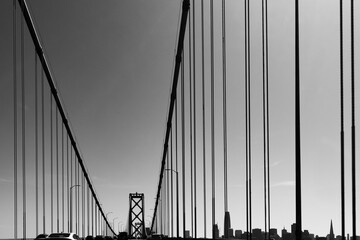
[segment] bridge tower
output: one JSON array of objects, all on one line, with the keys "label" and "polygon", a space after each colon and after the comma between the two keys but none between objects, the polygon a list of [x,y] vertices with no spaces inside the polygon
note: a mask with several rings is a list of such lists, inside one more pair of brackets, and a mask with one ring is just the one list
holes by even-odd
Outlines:
[{"label": "bridge tower", "polygon": [[129,219],[128,230],[129,238],[142,238],[142,239],[146,238],[145,230],[144,217],[144,194],[142,193],[130,193],[129,196]]}]

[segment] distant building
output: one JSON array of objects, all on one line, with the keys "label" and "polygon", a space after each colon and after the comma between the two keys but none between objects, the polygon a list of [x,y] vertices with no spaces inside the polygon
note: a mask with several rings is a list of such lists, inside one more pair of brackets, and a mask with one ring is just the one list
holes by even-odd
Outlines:
[{"label": "distant building", "polygon": [[273,235],[277,235],[277,230],[278,229],[272,228],[269,230],[270,236]]},{"label": "distant building", "polygon": [[[356,236],[355,240],[356,238],[356,240],[360,240],[360,236]],[[353,237],[351,235],[350,240],[353,240]]]},{"label": "distant building", "polygon": [[305,240],[314,240],[314,238],[313,234],[310,234],[308,230],[304,230],[302,234],[302,239]]},{"label": "distant building", "polygon": [[296,233],[296,223],[293,223],[291,226],[291,233],[295,239]]},{"label": "distant building", "polygon": [[242,235],[242,230],[235,230],[235,238],[240,239],[241,239]]},{"label": "distant building", "polygon": [[327,238],[325,237],[320,237],[318,236],[314,239],[319,240],[327,240]]},{"label": "distant building", "polygon": [[264,235],[262,231],[261,230],[261,229],[256,228],[252,230],[252,234],[253,232],[252,237],[255,238],[257,240],[264,240]]},{"label": "distant building", "polygon": [[282,240],[293,240],[292,234],[287,232],[288,231],[284,228],[283,230],[282,228]]},{"label": "distant building", "polygon": [[227,211],[225,212],[224,227],[224,236],[225,238],[229,238],[230,237],[229,235],[229,231],[231,227],[230,217],[230,213]]},{"label": "distant building", "polygon": [[234,230],[231,228],[229,228],[228,231],[228,238],[234,238]]},{"label": "distant building", "polygon": [[190,233],[190,231],[189,230],[185,230],[185,238],[191,238]]},{"label": "distant building", "polygon": [[335,240],[335,236],[333,230],[333,226],[332,221],[331,219],[330,227],[330,231],[326,238],[328,239],[326,240]]},{"label": "distant building", "polygon": [[213,234],[215,239],[218,239],[219,237],[219,229],[217,224],[216,223],[213,227]]},{"label": "distant building", "polygon": [[269,231],[270,237],[271,238],[275,240],[280,240],[280,237],[277,232],[277,229],[273,228],[272,227]]},{"label": "distant building", "polygon": [[342,240],[342,236],[341,235],[337,235],[335,239],[338,240]]}]

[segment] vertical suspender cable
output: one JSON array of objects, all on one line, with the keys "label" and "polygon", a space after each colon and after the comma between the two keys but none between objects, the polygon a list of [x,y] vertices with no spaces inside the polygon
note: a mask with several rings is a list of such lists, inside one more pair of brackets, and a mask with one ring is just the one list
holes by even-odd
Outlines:
[{"label": "vertical suspender cable", "polygon": [[26,208],[26,138],[25,119],[26,121],[25,114],[25,79],[24,58],[25,51],[24,46],[24,19],[22,16],[21,21],[21,84],[22,106],[22,174],[23,180],[22,178],[23,192],[23,239],[26,239],[26,213],[27,215]]},{"label": "vertical suspender cable", "polygon": [[[82,226],[83,222],[82,219],[83,221],[82,214],[83,212],[82,211],[83,203],[82,205],[83,197],[83,190],[84,188],[82,175],[81,177],[79,176],[80,179],[79,180],[81,186],[80,190],[81,192],[79,194],[79,233],[78,231],[79,235],[79,236],[83,236],[83,234],[82,230],[83,230]],[[81,211],[81,215],[80,213]],[[81,221],[81,225],[80,223]]]},{"label": "vertical suspender cable", "polygon": [[[77,232],[80,232],[80,192],[79,187],[75,189],[77,198],[76,209],[77,209],[77,213],[76,226]],[[77,159],[76,165],[77,167],[77,184],[81,185],[80,184],[80,168],[78,158]],[[83,186],[80,187],[83,188]]]},{"label": "vertical suspender cable", "polygon": [[[74,186],[73,185],[73,150],[71,146],[70,147],[70,187]],[[73,202],[71,194],[71,189],[69,188],[70,193],[69,194],[70,203],[69,208],[69,215],[70,221],[69,227],[70,225],[70,230],[68,231],[72,231],[73,227],[72,210],[72,204]]]},{"label": "vertical suspender cable", "polygon": [[56,108],[55,107],[56,115],[56,142],[55,140],[56,148],[56,186],[57,184],[56,188],[57,200],[56,199],[57,207],[57,232],[59,232],[59,167],[58,150],[58,112]]},{"label": "vertical suspender cable", "polygon": [[175,107],[175,143],[176,165],[176,188],[176,198],[177,204],[176,202],[177,207],[176,211],[177,221],[176,219],[177,225],[177,238],[181,237],[180,236],[179,229],[179,190],[178,173],[179,175],[178,168],[178,106],[178,101],[176,98]]},{"label": "vertical suspender cable", "polygon": [[[167,171],[166,191],[167,192],[166,197],[167,215],[167,235],[170,236],[170,181],[169,173],[171,176],[172,172]],[[169,170],[169,149],[167,152],[167,167]]]},{"label": "vertical suspender cable", "polygon": [[82,231],[81,224],[81,213],[80,215],[81,209],[80,203],[81,199],[81,194],[83,187],[83,185],[81,181],[80,170],[80,168],[79,163],[77,158],[77,182],[80,186],[77,188],[75,190],[77,194],[76,205],[77,207],[76,212],[77,210],[76,217],[77,215],[76,221],[77,227],[77,231],[79,235],[80,237],[81,235],[81,229]]},{"label": "vertical suspender cable", "polygon": [[247,30],[248,28],[247,41],[248,52],[247,59],[248,63],[247,65],[248,71],[247,69],[248,79],[248,131],[248,145],[249,149],[248,153],[249,171],[249,219],[250,235],[250,239],[252,239],[252,171],[251,162],[252,164],[251,157],[251,80],[250,63],[251,65],[250,56],[251,56],[250,51],[250,1],[248,0],[247,9],[248,14],[247,15]]},{"label": "vertical suspender cable", "polygon": [[262,52],[263,82],[263,161],[264,159],[263,165],[264,169],[263,167],[264,173],[263,171],[264,191],[264,225],[265,239],[268,239],[267,218],[267,194],[266,175],[266,127],[266,123],[265,110],[266,112],[265,105],[265,77],[266,79],[265,72],[265,47],[264,32],[265,28],[264,23],[265,19],[264,12],[264,0],[262,0]]},{"label": "vertical suspender cable", "polygon": [[[183,237],[185,237],[186,223],[186,217],[185,213],[186,209],[185,200],[185,183],[186,185],[185,178],[185,129],[185,113],[184,84],[184,61],[182,60],[181,63],[181,113],[181,125],[182,136],[181,134],[182,141],[182,145],[181,143],[182,149],[182,178],[183,198]],[[183,60],[184,59],[184,55],[182,52],[182,58]]]},{"label": "vertical suspender cable", "polygon": [[266,89],[266,114],[267,134],[267,180],[268,200],[268,212],[267,217],[268,215],[268,220],[269,240],[270,238],[271,220],[270,216],[271,212],[270,203],[270,153],[269,155],[270,149],[270,137],[269,109],[269,95],[268,72],[269,68],[268,66],[269,62],[268,57],[268,6],[268,0],[265,0],[265,44],[266,50],[265,48],[266,58]]},{"label": "vertical suspender cable", "polygon": [[195,36],[195,0],[193,0],[193,28],[192,26],[193,33],[192,37],[193,37],[193,85],[193,153],[194,183],[194,231],[193,235],[196,239],[197,237],[197,189],[196,182],[197,184],[196,177],[196,84],[195,77],[196,79],[195,64],[196,66],[195,58],[196,54],[195,49],[196,51]]},{"label": "vertical suspender cable", "polygon": [[249,4],[250,4],[248,0],[245,0],[245,116],[246,134],[245,132],[246,138],[246,224],[247,238],[248,240],[252,238],[251,229],[252,231],[251,222],[251,141],[250,112],[250,69],[250,27],[249,20],[250,22]]},{"label": "vertical suspender cable", "polygon": [[62,149],[62,182],[62,231],[65,231],[65,225],[64,227],[65,219],[64,221],[65,217],[65,197],[64,180],[64,126],[62,123],[61,134],[61,139],[62,145],[61,143]]},{"label": "vertical suspender cable", "polygon": [[42,69],[41,74],[41,102],[42,108],[41,106],[42,130],[42,176],[42,185],[43,203],[42,201],[43,209],[43,233],[47,232],[46,231],[46,209],[45,188],[45,123],[44,104],[44,73]]},{"label": "vertical suspender cable", "polygon": [[[84,237],[84,206],[84,202],[83,204],[84,198],[84,190],[85,188],[83,176],[81,171],[79,174],[79,177],[81,173],[81,200],[79,197],[79,222],[81,222],[81,228],[82,236]],[[80,171],[80,165],[79,167],[79,173]],[[81,209],[80,207],[81,204]],[[81,211],[81,216],[80,214]],[[80,233],[80,228],[79,231]]]},{"label": "vertical suspender cable", "polygon": [[[223,130],[224,152],[224,202],[225,212],[228,212],[228,198],[227,193],[228,195],[227,188],[227,128],[226,97],[226,50],[225,29],[225,0],[222,0],[222,57],[223,63],[222,61],[223,73]],[[226,232],[224,236],[227,236]]]},{"label": "vertical suspender cable", "polygon": [[340,127],[340,149],[341,153],[340,157],[341,165],[341,225],[342,227],[341,232],[342,240],[345,240],[345,183],[344,150],[344,98],[343,75],[343,0],[339,0],[340,6],[339,5],[340,14],[340,118],[341,122]]},{"label": "vertical suspender cable", "polygon": [[85,210],[84,206],[85,208],[85,202],[84,204],[85,198],[85,182],[84,175],[82,172],[81,179],[81,218],[82,216],[81,220],[82,232],[82,236],[85,237],[85,227],[84,223],[85,219]]},{"label": "vertical suspender cable", "polygon": [[201,33],[202,47],[201,45],[202,51],[202,102],[202,126],[203,152],[203,188],[204,214],[204,238],[206,238],[206,224],[207,226],[206,217],[206,151],[205,130],[205,81],[204,52],[204,4],[204,0],[201,0]]},{"label": "vertical suspender cable", "polygon": [[84,175],[82,175],[82,189],[81,187],[82,191],[82,236],[85,237],[85,224],[84,226],[85,218],[85,182]]},{"label": "vertical suspender cable", "polygon": [[[77,188],[73,190],[75,190],[75,203],[74,201],[75,209],[75,230],[78,234],[79,229],[78,228],[78,197],[79,199],[78,192],[78,188]],[[80,185],[78,179],[78,167],[76,155],[74,160],[75,174],[75,183],[76,185]]]},{"label": "vertical suspender cable", "polygon": [[225,213],[224,220],[224,234],[225,238],[229,238],[230,220],[230,216],[228,208],[228,191],[227,166],[227,101],[226,69],[226,22],[225,15],[226,11],[225,0],[222,0],[222,53],[223,87],[223,137],[224,169],[224,209]]},{"label": "vertical suspender cable", "polygon": [[37,69],[38,71],[37,62],[37,58],[36,51],[34,55],[35,57],[35,214],[36,224],[35,228],[36,236],[38,235],[38,228],[39,230],[38,220],[39,216],[38,215],[38,204],[39,206],[38,199],[38,151],[38,82]]},{"label": "vertical suspender cable", "polygon": [[98,235],[98,230],[97,215],[97,205],[95,205],[95,209],[93,210],[95,210],[95,214],[93,215],[95,215],[94,219],[95,223],[94,221],[95,225],[95,235]]},{"label": "vertical suspender cable", "polygon": [[245,28],[245,34],[244,32],[245,38],[245,60],[244,62],[245,66],[244,70],[245,74],[245,133],[246,137],[245,142],[246,147],[245,150],[246,157],[245,159],[246,165],[245,170],[246,168],[246,224],[247,240],[249,240],[249,220],[248,209],[249,211],[248,204],[248,122],[248,118],[247,113],[248,115],[248,109],[247,111],[248,106],[247,101],[248,101],[247,94],[247,47],[247,23],[246,25],[247,19],[246,17],[247,13],[246,9],[247,1],[248,0],[244,0],[244,4]]},{"label": "vertical suspender cable", "polygon": [[53,115],[52,117],[53,109],[52,111],[53,104],[52,95],[50,92],[50,147],[51,145],[50,150],[50,167],[51,189],[50,188],[51,194],[51,232],[53,232]]},{"label": "vertical suspender cable", "polygon": [[[75,194],[74,203],[74,209],[73,207],[75,214],[75,222],[74,220],[75,225],[75,229],[76,233],[78,233],[78,229],[77,226],[78,228],[77,221],[78,223],[77,207],[77,203],[78,193],[77,189],[78,188],[74,189],[75,193],[74,196]],[[77,176],[77,160],[75,155],[74,157],[74,181],[75,185],[79,185],[79,183],[77,179],[78,179]]]},{"label": "vertical suspender cable", "polygon": [[87,192],[87,232],[89,236],[90,234],[90,189],[88,185]]},{"label": "vertical suspender cable", "polygon": [[263,148],[264,152],[263,151],[264,157],[264,209],[265,215],[264,213],[265,227],[265,239],[270,239],[270,235],[269,230],[270,229],[269,222],[269,209],[270,207],[268,202],[270,198],[268,194],[270,189],[269,188],[269,175],[268,177],[269,169],[269,146],[268,139],[269,141],[268,133],[269,135],[268,122],[268,72],[267,37],[267,0],[262,0],[262,47],[263,69],[263,144],[264,144]]},{"label": "vertical suspender cable", "polygon": [[170,147],[171,152],[170,159],[171,159],[171,163],[170,167],[171,171],[171,237],[174,237],[173,224],[174,220],[173,207],[173,197],[174,199],[173,192],[174,194],[173,189],[174,186],[173,181],[173,170],[174,172],[173,165],[173,127],[171,128],[170,137],[170,143],[171,149]]},{"label": "vertical suspender cable", "polygon": [[191,216],[191,236],[193,236],[194,232],[194,226],[193,221],[194,217],[193,212],[193,137],[192,132],[193,134],[192,115],[192,49],[191,42],[192,36],[191,38],[192,33],[191,14],[189,14],[189,44],[189,126],[190,150],[190,197],[191,201],[190,206],[191,212],[190,210]]},{"label": "vertical suspender cable", "polygon": [[17,37],[16,33],[17,29],[16,24],[17,26],[16,15],[16,1],[14,0],[13,3],[13,105],[14,117],[13,121],[14,127],[13,131],[14,135],[14,170],[14,210],[14,239],[17,240],[17,229],[18,221],[17,219],[18,215],[17,211],[18,207],[18,199],[17,192],[18,192],[17,167],[18,162],[17,157],[18,152],[17,143],[18,142],[17,137],[18,133],[17,132],[18,126],[17,121],[18,123],[17,116],[17,66],[16,68],[17,62],[17,57],[16,59],[17,51],[16,45],[17,43]]},{"label": "vertical suspender cable", "polygon": [[302,240],[302,230],[301,203],[301,158],[300,125],[300,71],[299,66],[300,68],[299,47],[299,1],[295,0],[295,148],[296,182],[296,240]]},{"label": "vertical suspender cable", "polygon": [[213,0],[211,0],[210,3],[210,23],[211,51],[211,147],[212,179],[212,238],[216,238],[215,235],[215,142],[214,121],[214,35],[213,16],[214,18],[213,9]]},{"label": "vertical suspender cable", "polygon": [[163,196],[164,188],[162,188],[160,196],[161,206],[159,210],[160,214],[160,233],[164,235],[163,228],[163,208],[164,202],[163,204],[164,199],[163,201]]},{"label": "vertical suspender cable", "polygon": [[[91,197],[91,235],[94,236],[94,204],[93,197]],[[96,232],[95,233],[96,235]]]},{"label": "vertical suspender cable", "polygon": [[355,154],[356,150],[355,139],[355,75],[354,60],[355,62],[354,55],[354,0],[351,0],[351,100],[352,120],[352,124],[351,128],[352,132],[352,183],[352,211],[353,235],[353,239],[356,239],[356,161]]},{"label": "vertical suspender cable", "polygon": [[69,164],[69,138],[67,135],[66,140],[66,146],[67,164],[67,186],[66,190],[67,194],[67,214],[68,230],[70,233],[70,200],[69,191],[71,186],[70,185],[69,179],[69,169],[70,171]]}]

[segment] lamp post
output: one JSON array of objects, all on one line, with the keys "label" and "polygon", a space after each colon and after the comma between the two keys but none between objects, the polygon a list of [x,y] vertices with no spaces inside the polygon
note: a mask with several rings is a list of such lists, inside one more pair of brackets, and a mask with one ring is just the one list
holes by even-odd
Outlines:
[{"label": "lamp post", "polygon": [[120,234],[120,224],[123,222],[119,221],[118,226],[118,231]]},{"label": "lamp post", "polygon": [[177,225],[177,238],[179,238],[179,189],[178,176],[178,172],[172,169],[164,169],[167,171],[171,171],[175,173],[176,173],[176,204],[177,206],[176,205]]},{"label": "lamp post", "polygon": [[69,191],[70,193],[69,192],[70,202],[70,232],[72,232],[72,191],[71,191],[74,187],[78,187],[81,185],[74,185],[70,187]]},{"label": "lamp post", "polygon": [[[109,212],[106,214],[105,220],[104,220],[106,224],[107,220],[107,216],[112,213],[114,212]],[[106,237],[108,233],[108,228],[105,223],[106,231]]]},{"label": "lamp post", "polygon": [[115,230],[115,219],[118,219],[118,217],[114,217],[116,218],[113,218],[113,227]]}]

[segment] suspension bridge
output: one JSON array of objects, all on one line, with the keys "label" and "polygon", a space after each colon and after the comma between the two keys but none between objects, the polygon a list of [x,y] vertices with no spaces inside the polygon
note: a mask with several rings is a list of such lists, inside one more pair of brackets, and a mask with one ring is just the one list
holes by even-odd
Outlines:
[{"label": "suspension bridge", "polygon": [[[4,237],[14,239],[28,239],[44,233],[73,232],[84,239],[88,236],[103,236],[135,238],[229,238],[265,240],[320,239],[312,230],[318,225],[331,226],[330,234],[324,239],[333,240],[357,239],[357,178],[355,125],[357,121],[355,95],[359,88],[355,85],[358,33],[356,29],[360,9],[353,0],[319,1],[323,6],[313,1],[262,1],[188,0],[177,1],[179,14],[171,13],[177,19],[176,40],[170,69],[161,69],[172,76],[165,80],[170,88],[167,104],[166,120],[162,133],[161,156],[154,165],[159,167],[155,173],[157,181],[152,183],[155,198],[151,199],[151,212],[147,212],[144,204],[147,197],[140,191],[119,192],[113,191],[112,198],[126,197],[130,200],[121,216],[109,217],[115,211],[104,205],[104,199],[95,188],[97,179],[90,173],[97,171],[89,168],[65,107],[57,83],[63,81],[54,75],[43,41],[42,35],[31,9],[32,1],[12,0],[11,46],[5,46],[12,51],[11,74],[3,77],[11,80],[12,87],[6,90],[12,96],[12,155],[2,160],[3,168],[12,164],[12,181],[1,178],[1,182],[13,183],[12,189],[6,188],[6,194],[13,193],[12,213],[3,214],[8,223],[12,219],[12,234]],[[283,228],[281,237],[278,227],[293,223],[290,234]],[[126,180],[128,185],[143,172],[135,172]],[[122,171],[128,171],[126,160],[122,160]],[[104,159],[100,163],[109,168],[114,167]],[[333,219],[337,230],[338,236],[333,234]],[[131,146],[138,151],[142,151],[141,146]],[[286,185],[290,190],[278,190]],[[280,169],[275,168],[280,164],[285,166]],[[145,166],[140,160],[139,167]],[[325,218],[324,224],[318,221]],[[284,219],[292,222],[282,223]]]}]

